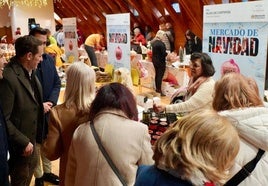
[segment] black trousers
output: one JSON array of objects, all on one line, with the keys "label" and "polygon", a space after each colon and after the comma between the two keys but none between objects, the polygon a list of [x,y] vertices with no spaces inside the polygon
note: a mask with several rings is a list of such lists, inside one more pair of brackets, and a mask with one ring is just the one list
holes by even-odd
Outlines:
[{"label": "black trousers", "polygon": [[85,44],[85,49],[90,59],[91,63],[91,65],[98,67],[97,59],[96,56],[94,48],[90,46],[86,45]]},{"label": "black trousers", "polygon": [[161,87],[162,85],[162,80],[165,72],[166,66],[155,66],[154,64],[155,72],[155,80],[156,92],[162,93]]}]

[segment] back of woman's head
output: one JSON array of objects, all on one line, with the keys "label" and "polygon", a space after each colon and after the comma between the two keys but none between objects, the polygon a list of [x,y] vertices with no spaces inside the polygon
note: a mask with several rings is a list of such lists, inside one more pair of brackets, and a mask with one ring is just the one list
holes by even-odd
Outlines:
[{"label": "back of woman's head", "polygon": [[191,39],[192,41],[195,37],[195,35],[189,28],[185,33],[185,35],[186,39],[188,35]]},{"label": "back of woman's head", "polygon": [[166,35],[165,31],[161,30],[158,30],[155,36],[157,38],[161,40],[162,41],[164,41]]},{"label": "back of woman's head", "polygon": [[134,96],[128,88],[120,83],[111,83],[106,85],[105,85],[99,89],[97,94],[94,100],[91,105],[90,112],[90,120],[93,120],[98,113],[103,110],[109,109],[114,110],[120,110],[124,112],[124,113],[129,119],[138,120],[138,113],[136,103]]},{"label": "back of woman's head", "polygon": [[193,52],[190,58],[191,61],[197,61],[195,60],[199,59],[201,60],[201,64],[203,73],[202,76],[207,77],[213,76],[215,72],[215,69],[213,65],[212,60],[209,55],[205,53],[201,53],[195,52],[194,54]]},{"label": "back of woman's head", "polygon": [[[235,158],[239,150],[239,138],[236,130],[227,118],[219,115],[216,111],[210,110],[200,110],[191,113],[175,122],[172,127],[167,130],[156,142],[153,157],[157,166],[164,166],[165,168],[174,172],[183,179],[191,181],[193,183],[196,176],[203,174],[206,179],[215,182],[215,183],[225,181],[228,177],[227,170],[232,166]],[[195,181],[194,185],[199,185]]]},{"label": "back of woman's head", "polygon": [[220,111],[241,108],[248,107],[263,106],[263,103],[261,98],[259,94],[258,88],[256,83],[257,82],[252,79],[246,77],[241,74],[235,73],[229,73],[224,75],[221,79],[216,82],[214,96],[212,105],[213,107],[216,111]]},{"label": "back of woman's head", "polygon": [[66,72],[66,80],[67,78],[65,93],[65,103],[67,107],[76,106],[79,111],[88,112],[90,107],[90,105],[93,100],[95,96],[95,85],[96,75],[94,70],[90,67],[84,63],[80,62],[76,62],[69,66]]}]

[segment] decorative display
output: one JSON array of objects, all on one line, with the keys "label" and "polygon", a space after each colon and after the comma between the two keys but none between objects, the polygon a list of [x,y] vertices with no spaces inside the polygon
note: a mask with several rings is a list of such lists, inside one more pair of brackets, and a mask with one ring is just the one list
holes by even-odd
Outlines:
[{"label": "decorative display", "polygon": [[122,50],[119,45],[115,50],[115,55],[117,60],[120,60],[122,57]]},{"label": "decorative display", "polygon": [[[267,33],[268,29],[268,1],[255,1],[251,2],[235,3],[217,5],[212,5],[204,6],[204,15],[203,38],[203,52],[208,53],[212,59],[216,72],[214,75],[215,80],[219,79],[222,75],[224,73],[232,71],[239,72],[256,80],[261,96],[264,94],[265,74],[267,54],[267,45],[268,37]],[[239,9],[243,9],[245,11],[236,11]]]},{"label": "decorative display", "polygon": [[113,65],[115,70],[121,67],[124,67],[130,70],[130,39],[130,14],[128,13],[124,13],[122,14],[112,14],[106,15],[107,40],[107,50],[109,51],[113,51],[108,53],[108,63]]},{"label": "decorative display", "polygon": [[46,6],[47,4],[47,0],[0,0],[0,7],[4,6],[6,3],[10,9],[11,6],[17,5],[30,6],[35,6],[39,7]]},{"label": "decorative display", "polygon": [[76,18],[74,17],[70,18],[63,18],[63,22],[64,38],[64,47],[65,53],[67,60],[68,63],[72,63],[76,61],[78,61],[78,47],[76,29],[77,31],[76,22]]}]

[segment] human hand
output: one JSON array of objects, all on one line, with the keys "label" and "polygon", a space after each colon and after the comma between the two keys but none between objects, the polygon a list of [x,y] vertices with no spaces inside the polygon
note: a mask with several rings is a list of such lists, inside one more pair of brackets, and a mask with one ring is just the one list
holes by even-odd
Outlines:
[{"label": "human hand", "polygon": [[45,113],[49,112],[53,105],[53,103],[49,102],[44,102],[43,105],[44,109],[44,113]]},{"label": "human hand", "polygon": [[23,152],[23,156],[30,156],[33,152],[33,145],[30,141],[26,147]]},{"label": "human hand", "polygon": [[153,104],[153,108],[154,112],[158,113],[161,112],[165,111],[165,106],[161,105]]}]

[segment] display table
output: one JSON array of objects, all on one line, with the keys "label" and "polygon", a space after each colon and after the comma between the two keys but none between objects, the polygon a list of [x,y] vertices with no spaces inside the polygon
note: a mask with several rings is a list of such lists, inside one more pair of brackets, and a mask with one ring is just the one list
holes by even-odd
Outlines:
[{"label": "display table", "polygon": [[[176,85],[177,87],[186,86],[189,80],[188,69],[188,68],[184,63],[184,65],[176,67],[169,65],[166,66],[166,70],[163,79],[162,87],[164,94],[169,95],[173,93],[173,90],[169,90],[170,88],[170,84]],[[147,70],[146,76],[142,77],[141,78],[141,85],[148,88],[154,89],[155,85],[155,80],[154,82],[155,76],[155,70],[152,62],[151,62],[144,60],[138,60],[138,61],[134,59],[134,60],[131,61],[131,68],[135,68],[137,69],[142,68],[137,64],[140,63],[142,67]]]},{"label": "display table", "polygon": [[15,56],[15,49],[13,45],[12,44],[0,43],[0,48],[2,51],[4,58],[5,56],[6,61],[8,61],[9,63],[10,58],[14,56]]},{"label": "display table", "polygon": [[[171,82],[179,87],[182,86],[186,86],[189,80],[188,70],[188,66],[187,63],[176,64],[176,66],[174,62],[174,66],[172,65],[168,65],[166,66],[166,70],[163,79],[165,81]],[[155,76],[155,70],[152,62],[148,61],[142,59],[142,55],[137,54],[134,58],[131,58],[131,68],[136,68],[139,72],[140,68],[139,65],[136,63],[140,62],[143,68],[147,70],[146,76],[140,78],[142,87],[148,87],[146,88],[154,89],[155,85],[155,80],[154,82]],[[108,57],[107,52],[96,52],[96,55],[99,67],[103,68],[103,70],[108,62]],[[163,87],[167,85],[167,83],[163,83]]]},{"label": "display table", "polygon": [[96,51],[98,52],[95,52],[98,64],[99,67],[104,69],[106,65],[108,62],[108,56],[107,52],[102,52]]},{"label": "display table", "polygon": [[149,133],[151,137],[151,143],[153,146],[155,142],[172,124],[174,122],[178,119],[176,115],[177,114],[173,114],[169,113],[168,114],[162,113],[158,114],[154,113],[152,113],[150,120],[148,123],[145,123],[148,125]]}]

